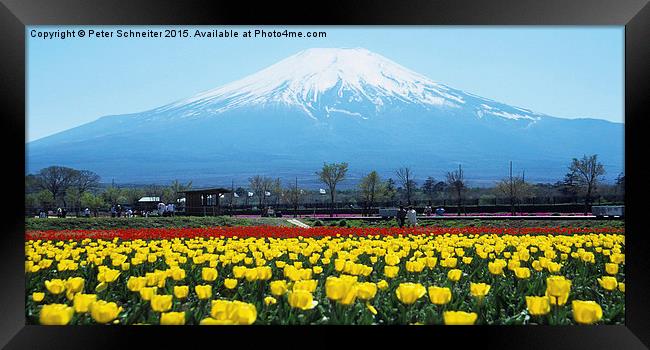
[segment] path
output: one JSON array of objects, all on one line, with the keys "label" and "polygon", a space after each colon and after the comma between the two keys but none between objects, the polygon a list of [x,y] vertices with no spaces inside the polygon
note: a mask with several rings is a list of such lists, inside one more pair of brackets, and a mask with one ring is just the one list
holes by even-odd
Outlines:
[{"label": "path", "polygon": [[304,228],[310,228],[310,226],[296,219],[287,219],[288,222],[299,227]]}]

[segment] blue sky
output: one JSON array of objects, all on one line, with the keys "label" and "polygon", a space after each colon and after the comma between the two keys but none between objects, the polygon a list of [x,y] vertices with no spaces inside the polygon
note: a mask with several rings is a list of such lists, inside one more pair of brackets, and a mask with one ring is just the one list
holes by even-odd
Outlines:
[{"label": "blue sky", "polygon": [[[588,117],[624,122],[624,28],[620,26],[596,27],[476,27],[405,26],[397,27],[362,26],[354,27],[261,27],[257,26],[205,27],[200,29],[232,29],[241,32],[251,29],[325,30],[328,38],[190,38],[178,39],[76,38],[46,40],[29,36],[31,29],[52,31],[70,29],[154,29],[159,30],[172,27],[39,26],[27,28],[27,120],[26,141],[32,141],[92,121],[102,116],[138,112],[154,108],[224,84],[255,72],[299,51],[314,47],[364,47],[443,84],[494,100],[554,116],[569,118]],[[190,26],[179,27],[175,29],[197,29]]]}]

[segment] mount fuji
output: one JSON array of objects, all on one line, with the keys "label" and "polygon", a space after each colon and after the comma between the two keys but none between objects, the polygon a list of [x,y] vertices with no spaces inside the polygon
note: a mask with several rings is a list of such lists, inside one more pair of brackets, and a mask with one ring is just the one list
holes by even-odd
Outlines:
[{"label": "mount fuji", "polygon": [[350,165],[350,178],[354,179],[374,169],[389,178],[400,166],[410,166],[418,178],[430,176],[441,179],[446,172],[462,164],[468,179],[487,182],[502,178],[507,172],[508,162],[513,161],[517,168],[525,169],[526,178],[533,181],[557,181],[565,174],[571,158],[595,153],[605,165],[609,178],[614,178],[623,168],[623,124],[594,119],[567,119],[554,117],[498,102],[449,87],[408,69],[380,55],[361,48],[321,48],[302,51],[242,79],[161,107],[138,113],[102,117],[94,121],[27,144],[27,172],[34,172],[51,165],[62,165],[95,171],[104,179],[135,183],[167,183],[173,179],[190,180],[199,185],[229,184],[233,180],[243,184],[247,178],[256,174],[316,182],[315,172],[324,162],[347,161]]}]

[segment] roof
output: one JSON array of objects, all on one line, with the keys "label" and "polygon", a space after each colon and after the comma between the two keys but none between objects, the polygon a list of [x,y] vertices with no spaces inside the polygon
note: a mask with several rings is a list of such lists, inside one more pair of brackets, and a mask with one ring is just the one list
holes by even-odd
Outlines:
[{"label": "roof", "polygon": [[160,202],[160,197],[143,197],[139,199],[138,202]]},{"label": "roof", "polygon": [[232,191],[228,189],[224,188],[204,188],[200,189],[193,189],[182,191],[178,191],[181,193],[203,193],[207,194],[222,193],[231,193]]}]

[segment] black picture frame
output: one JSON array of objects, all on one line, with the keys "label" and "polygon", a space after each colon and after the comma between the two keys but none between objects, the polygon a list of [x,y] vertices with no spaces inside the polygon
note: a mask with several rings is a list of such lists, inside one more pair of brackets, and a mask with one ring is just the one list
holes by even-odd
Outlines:
[{"label": "black picture frame", "polygon": [[[642,349],[650,344],[650,322],[647,291],[649,277],[648,248],[643,225],[643,197],[639,191],[648,172],[644,167],[645,132],[650,114],[648,110],[650,86],[650,7],[647,0],[578,0],[568,1],[554,0],[422,1],[392,0],[334,1],[311,4],[297,1],[268,1],[257,4],[241,1],[217,2],[154,0],[138,1],[38,0],[0,0],[0,108],[4,134],[1,140],[5,167],[11,169],[4,172],[5,186],[12,191],[3,201],[0,237],[0,343],[10,349],[25,348],[45,349],[132,348],[141,341],[147,348],[190,347],[200,340],[220,347],[225,338],[247,347],[277,345],[309,346],[329,344],[383,344],[392,340],[407,346],[415,346],[419,340],[440,346],[463,347],[472,343],[491,348],[572,348]],[[25,139],[25,27],[31,25],[56,25],[145,24],[286,25],[625,25],[625,108],[626,228],[626,326],[514,327],[310,327],[297,329],[293,327],[196,327],[124,326],[50,327],[25,325],[24,267],[24,217],[20,199],[24,199]]]}]

